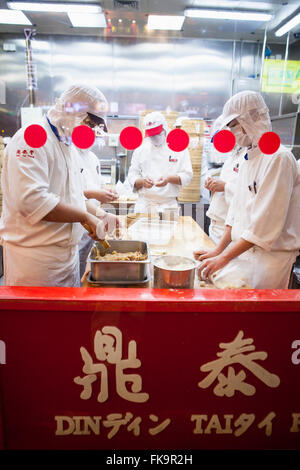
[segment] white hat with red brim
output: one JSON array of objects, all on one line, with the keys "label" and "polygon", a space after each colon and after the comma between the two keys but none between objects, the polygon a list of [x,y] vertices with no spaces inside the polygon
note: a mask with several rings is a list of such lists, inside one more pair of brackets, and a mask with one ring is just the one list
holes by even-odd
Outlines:
[{"label": "white hat with red brim", "polygon": [[160,134],[164,129],[167,133],[168,132],[168,128],[164,116],[159,112],[154,112],[147,114],[144,119],[145,137],[151,137]]}]

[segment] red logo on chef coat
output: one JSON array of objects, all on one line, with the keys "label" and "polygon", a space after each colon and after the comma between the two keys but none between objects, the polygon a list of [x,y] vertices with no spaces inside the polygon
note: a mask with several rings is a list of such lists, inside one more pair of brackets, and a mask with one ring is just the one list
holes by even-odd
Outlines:
[{"label": "red logo on chef coat", "polygon": [[178,162],[178,159],[173,157],[170,155],[169,158],[169,162]]},{"label": "red logo on chef coat", "polygon": [[24,157],[28,157],[26,156],[33,158],[34,158],[34,150],[28,150],[30,151],[24,150],[21,152],[21,151],[19,148],[16,153],[16,156],[19,157],[23,156]]}]

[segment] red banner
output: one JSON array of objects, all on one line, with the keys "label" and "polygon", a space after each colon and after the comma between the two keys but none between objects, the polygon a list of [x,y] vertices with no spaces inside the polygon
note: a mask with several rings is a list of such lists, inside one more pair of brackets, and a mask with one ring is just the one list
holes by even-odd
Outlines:
[{"label": "red banner", "polygon": [[3,448],[11,449],[300,449],[300,293],[296,291],[161,291],[137,289],[13,289],[4,290],[0,305],[0,339],[5,346],[5,361],[0,359],[0,383],[3,426]]}]

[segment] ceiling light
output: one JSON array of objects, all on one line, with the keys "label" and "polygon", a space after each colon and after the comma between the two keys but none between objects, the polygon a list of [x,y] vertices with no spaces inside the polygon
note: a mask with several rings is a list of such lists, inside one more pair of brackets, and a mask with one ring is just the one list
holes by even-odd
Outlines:
[{"label": "ceiling light", "polygon": [[7,2],[8,8],[16,10],[30,11],[51,12],[60,12],[73,13],[71,12],[78,13],[98,13],[102,11],[101,5],[81,4],[51,3],[29,2]]},{"label": "ceiling light", "polygon": [[218,19],[222,20],[226,19],[233,20],[259,21],[268,21],[272,18],[271,14],[257,12],[243,11],[218,10],[193,9],[186,9],[184,12],[185,16],[195,18]]},{"label": "ceiling light", "polygon": [[279,37],[283,35],[292,29],[297,25],[300,23],[300,12],[299,14],[289,21],[275,32],[275,36]]},{"label": "ceiling light", "polygon": [[32,25],[32,24],[22,11],[12,11],[5,9],[0,9],[0,23],[3,24],[25,25]]},{"label": "ceiling light", "polygon": [[103,28],[107,27],[105,15],[104,14],[76,13],[68,13],[68,15],[73,27],[99,28]]},{"label": "ceiling light", "polygon": [[148,24],[147,22],[148,29],[157,30],[181,30],[185,17],[183,16],[177,16],[157,15],[149,15],[148,18]]}]

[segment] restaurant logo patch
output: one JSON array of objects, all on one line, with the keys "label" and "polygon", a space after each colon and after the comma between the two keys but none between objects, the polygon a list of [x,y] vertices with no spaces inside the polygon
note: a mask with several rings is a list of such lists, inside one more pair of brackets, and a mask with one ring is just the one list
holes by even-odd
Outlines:
[{"label": "restaurant logo patch", "polygon": [[19,148],[16,153],[16,156],[19,157],[26,157],[35,158],[34,150],[28,150],[24,149],[22,152]]}]

